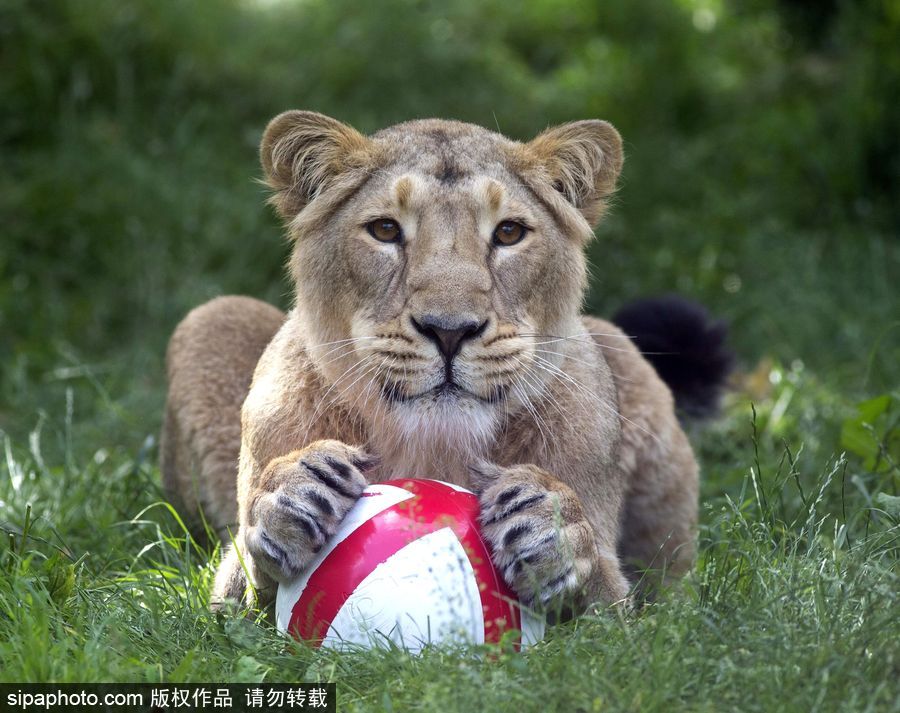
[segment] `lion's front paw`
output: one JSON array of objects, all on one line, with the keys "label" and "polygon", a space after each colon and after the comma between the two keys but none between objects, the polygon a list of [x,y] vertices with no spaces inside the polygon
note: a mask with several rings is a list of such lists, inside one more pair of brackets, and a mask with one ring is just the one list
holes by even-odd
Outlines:
[{"label": "lion's front paw", "polygon": [[524,605],[532,607],[551,607],[565,603],[582,589],[591,575],[597,556],[593,530],[575,493],[567,486],[534,465],[522,465],[509,468],[481,464],[473,469],[473,480],[481,486],[480,495],[482,532],[491,547],[494,563]]},{"label": "lion's front paw", "polygon": [[316,442],[302,450],[272,461],[262,474],[260,492],[252,506],[251,523],[245,538],[247,550],[259,569],[276,581],[284,581],[295,577],[304,569],[337,529],[341,521],[367,486],[366,472],[375,465],[375,459],[361,450],[338,441],[327,440]]}]

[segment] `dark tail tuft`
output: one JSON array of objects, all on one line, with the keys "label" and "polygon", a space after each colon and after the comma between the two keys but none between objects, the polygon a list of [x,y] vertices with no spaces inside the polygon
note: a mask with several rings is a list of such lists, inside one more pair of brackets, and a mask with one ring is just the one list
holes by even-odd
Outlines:
[{"label": "dark tail tuft", "polygon": [[639,300],[626,305],[613,318],[613,322],[634,339],[636,346],[652,364],[673,392],[678,410],[689,418],[704,418],[716,415],[721,395],[734,364],[734,353],[726,346],[727,326],[723,321],[715,321],[701,305],[675,295],[661,297]]}]

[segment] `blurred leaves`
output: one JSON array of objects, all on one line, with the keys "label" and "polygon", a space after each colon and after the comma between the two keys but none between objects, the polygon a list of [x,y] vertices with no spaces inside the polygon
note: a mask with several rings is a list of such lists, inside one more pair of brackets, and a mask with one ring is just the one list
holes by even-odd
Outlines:
[{"label": "blurred leaves", "polygon": [[897,468],[900,463],[900,395],[893,393],[879,396],[862,402],[857,405],[857,415],[843,422],[840,441],[841,447],[861,458],[865,469],[874,472],[885,472]]},{"label": "blurred leaves", "polygon": [[893,496],[886,493],[879,493],[875,499],[877,504],[885,510],[896,522],[900,522],[900,496]]},{"label": "blurred leaves", "polygon": [[185,311],[218,293],[247,293],[286,307],[290,300],[281,227],[265,207],[256,154],[259,136],[269,117],[289,107],[316,108],[371,132],[397,121],[432,115],[472,121],[525,140],[552,123],[597,116],[613,121],[625,137],[627,159],[616,204],[587,253],[594,267],[586,309],[604,315],[636,296],[675,290],[699,299],[732,322],[735,345],[748,362],[768,355],[788,365],[800,358],[815,373],[827,369],[854,389],[890,390],[900,378],[900,342],[893,332],[873,358],[870,381],[857,383],[858,361],[898,309],[893,276],[900,268],[900,132],[900,55],[894,47],[900,24],[895,0],[833,1],[815,10],[789,0],[542,0],[516,5],[496,0],[424,0],[263,2],[231,0],[203,4],[139,0],[3,0],[0,4],[0,240],[0,429],[28,432],[21,422],[60,367],[83,366],[86,375],[65,377],[83,405],[99,371],[118,381],[105,388],[129,393],[148,413],[159,414],[164,341]]}]

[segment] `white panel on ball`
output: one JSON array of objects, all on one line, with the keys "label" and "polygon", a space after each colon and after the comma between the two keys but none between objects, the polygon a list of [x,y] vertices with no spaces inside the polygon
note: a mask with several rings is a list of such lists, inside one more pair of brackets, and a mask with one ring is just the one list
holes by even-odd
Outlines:
[{"label": "white panel on ball", "polygon": [[444,528],[413,541],[379,565],[361,582],[336,615],[322,645],[338,648],[345,644],[356,644],[368,647],[387,645],[389,641],[412,652],[417,652],[430,643],[484,644],[484,623],[481,600],[474,571],[462,546],[452,529]]}]

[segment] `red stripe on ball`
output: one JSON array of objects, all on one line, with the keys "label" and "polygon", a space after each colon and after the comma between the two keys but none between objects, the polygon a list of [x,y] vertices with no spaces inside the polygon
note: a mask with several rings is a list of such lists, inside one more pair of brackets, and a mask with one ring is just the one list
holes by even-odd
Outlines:
[{"label": "red stripe on ball", "polygon": [[457,490],[439,481],[407,479],[396,479],[384,484],[405,489],[416,496],[382,511],[363,523],[336,547],[313,573],[292,611],[288,629],[294,636],[321,644],[333,619],[361,582],[379,565],[410,543],[432,532],[450,527],[462,544],[475,574],[482,604],[486,642],[497,642],[505,630],[520,627],[519,612],[513,604],[516,598],[492,565],[489,549],[478,532],[479,503],[474,494]]}]

